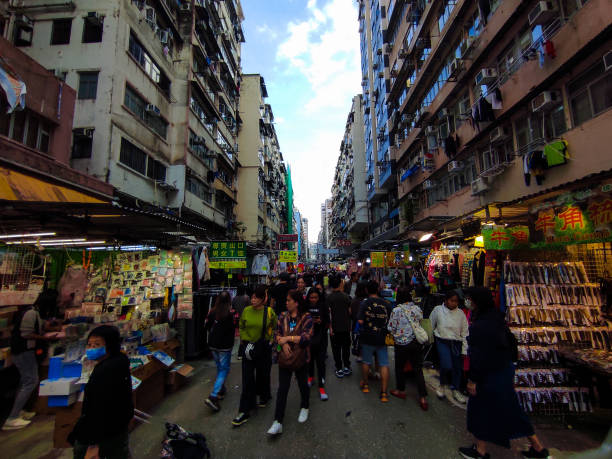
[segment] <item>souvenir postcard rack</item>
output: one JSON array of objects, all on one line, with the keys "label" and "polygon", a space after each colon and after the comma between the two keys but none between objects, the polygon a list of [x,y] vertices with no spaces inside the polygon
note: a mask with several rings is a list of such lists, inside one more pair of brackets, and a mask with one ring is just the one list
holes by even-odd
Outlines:
[{"label": "souvenir postcard rack", "polygon": [[515,382],[521,404],[528,413],[557,416],[573,413],[587,413],[592,411],[592,396],[588,387],[581,387],[568,368],[563,367],[558,347],[563,346],[587,349],[610,349],[612,341],[609,325],[601,316],[602,299],[597,284],[591,283],[582,262],[540,263],[530,263],[506,261],[504,267],[505,296],[507,320],[512,331],[518,340],[519,356]]}]

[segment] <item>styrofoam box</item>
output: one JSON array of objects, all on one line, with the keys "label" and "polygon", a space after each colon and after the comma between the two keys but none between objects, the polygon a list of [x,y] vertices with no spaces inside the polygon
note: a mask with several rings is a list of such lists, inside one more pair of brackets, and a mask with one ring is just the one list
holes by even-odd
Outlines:
[{"label": "styrofoam box", "polygon": [[60,378],[56,379],[48,379],[41,381],[39,389],[39,396],[63,396],[70,395],[79,391],[82,386],[76,382],[80,379],[78,378]]}]

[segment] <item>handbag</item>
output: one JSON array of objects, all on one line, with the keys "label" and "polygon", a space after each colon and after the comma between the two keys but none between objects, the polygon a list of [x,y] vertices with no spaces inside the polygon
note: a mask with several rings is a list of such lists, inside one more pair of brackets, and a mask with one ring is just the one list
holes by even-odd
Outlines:
[{"label": "handbag", "polygon": [[[278,361],[279,367],[291,370],[297,370],[303,367],[308,362],[307,350],[299,345],[299,343],[288,343],[291,349],[291,353],[288,357],[281,349],[278,355]],[[292,332],[286,333],[286,336],[299,336],[301,331],[302,323],[305,315],[302,315]],[[289,330],[289,313],[284,316],[283,330],[285,331]]]},{"label": "handbag", "polygon": [[269,347],[268,343],[265,338],[266,330],[266,324],[268,313],[268,309],[269,308],[265,307],[263,316],[263,320],[262,331],[261,336],[259,340],[255,342],[249,342],[246,346],[244,352],[244,357],[249,360],[256,360],[263,359],[268,351]]},{"label": "handbag", "polygon": [[411,326],[416,339],[419,344],[425,344],[429,342],[429,335],[421,325],[410,318],[406,312],[402,308],[402,311],[407,319]]},{"label": "handbag", "polygon": [[395,341],[393,336],[391,333],[387,333],[387,334],[385,337],[385,345],[388,346],[393,346],[395,345]]}]

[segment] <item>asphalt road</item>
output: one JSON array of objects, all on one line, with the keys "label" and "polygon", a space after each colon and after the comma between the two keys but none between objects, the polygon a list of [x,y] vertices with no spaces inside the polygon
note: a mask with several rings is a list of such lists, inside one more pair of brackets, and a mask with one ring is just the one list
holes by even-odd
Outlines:
[{"label": "asphalt road", "polygon": [[[357,370],[352,377],[337,379],[328,367],[327,389],[330,399],[326,403],[319,400],[317,387],[311,389],[310,419],[304,424],[298,424],[299,392],[294,378],[292,382],[282,436],[270,439],[266,434],[274,418],[274,400],[265,408],[253,413],[249,421],[240,427],[232,428],[231,421],[237,412],[240,394],[240,362],[233,362],[227,385],[229,390],[219,413],[213,413],[202,403],[211,390],[215,372],[212,362],[200,362],[197,366],[190,384],[165,400],[154,412],[155,418],[152,424],[139,426],[131,436],[131,449],[136,458],[159,458],[160,443],[164,438],[163,421],[177,422],[188,430],[205,434],[214,457],[227,458],[388,458],[458,458],[457,447],[471,444],[471,439],[465,428],[465,411],[445,401],[438,401],[430,390],[430,410],[423,413],[416,401],[416,387],[409,382],[407,389],[409,396],[405,401],[391,397],[391,403],[383,404],[378,400],[379,382],[371,382],[369,394],[360,393],[358,386],[359,378]],[[568,457],[568,451],[578,451],[597,446],[597,441],[587,435],[557,425],[537,431],[547,444],[555,447],[555,458]],[[512,451],[494,447],[490,451],[493,458],[522,457],[518,453],[525,442],[515,441]],[[272,389],[274,394],[277,386],[277,366],[272,369]],[[353,370],[359,369],[354,362]]]}]

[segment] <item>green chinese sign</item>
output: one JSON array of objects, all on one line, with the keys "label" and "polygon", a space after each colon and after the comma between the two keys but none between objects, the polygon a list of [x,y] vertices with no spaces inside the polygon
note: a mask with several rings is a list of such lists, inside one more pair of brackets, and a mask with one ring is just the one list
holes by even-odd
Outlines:
[{"label": "green chinese sign", "polygon": [[211,260],[226,259],[246,259],[246,243],[243,241],[216,241],[211,243],[209,257]]},{"label": "green chinese sign", "polygon": [[517,226],[513,227],[497,226],[484,226],[482,232],[484,243],[484,248],[488,250],[509,250],[521,248],[529,246],[529,240],[530,232],[528,226]]}]

